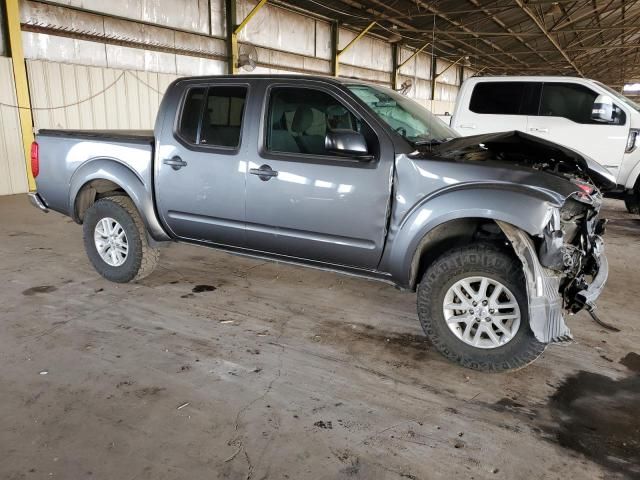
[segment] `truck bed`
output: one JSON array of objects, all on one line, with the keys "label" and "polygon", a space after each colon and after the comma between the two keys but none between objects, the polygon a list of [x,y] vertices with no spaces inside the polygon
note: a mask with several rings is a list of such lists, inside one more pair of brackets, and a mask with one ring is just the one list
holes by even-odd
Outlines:
[{"label": "truck bed", "polygon": [[154,139],[154,135],[152,130],[70,130],[42,129],[37,132],[38,135],[45,136],[84,138],[88,138],[96,140],[121,141],[133,141],[145,143],[152,143]]},{"label": "truck bed", "polygon": [[[72,201],[83,186],[95,179],[110,180],[121,185],[125,190],[132,184],[142,184],[145,198],[139,200],[147,204],[151,204],[154,132],[147,130],[51,130],[43,129],[36,133],[36,141],[39,146],[39,159],[40,173],[36,179],[38,192],[45,205],[52,210],[74,217],[74,206]],[[120,175],[117,179],[103,176],[106,171]]]}]

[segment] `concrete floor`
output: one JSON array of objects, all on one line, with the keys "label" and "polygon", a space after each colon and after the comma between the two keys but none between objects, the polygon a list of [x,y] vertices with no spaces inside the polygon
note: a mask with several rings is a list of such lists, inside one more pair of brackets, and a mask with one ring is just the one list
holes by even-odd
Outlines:
[{"label": "concrete floor", "polygon": [[[243,258],[193,246],[175,245],[165,250],[155,274],[138,284],[118,285],[102,280],[91,267],[83,251],[80,226],[55,213],[44,215],[30,206],[25,196],[0,197],[0,305],[0,479],[131,479],[459,479],[640,478],[640,392],[637,354],[640,350],[638,245],[640,240],[640,220],[626,213],[619,202],[608,201],[606,214],[613,218],[606,237],[612,275],[598,310],[603,318],[621,327],[622,333],[606,332],[583,313],[568,319],[576,340],[572,345],[550,347],[540,360],[522,371],[506,374],[481,374],[446,362],[423,337],[416,317],[414,296],[382,283],[309,269]],[[198,284],[214,287],[198,293],[191,292]]]}]

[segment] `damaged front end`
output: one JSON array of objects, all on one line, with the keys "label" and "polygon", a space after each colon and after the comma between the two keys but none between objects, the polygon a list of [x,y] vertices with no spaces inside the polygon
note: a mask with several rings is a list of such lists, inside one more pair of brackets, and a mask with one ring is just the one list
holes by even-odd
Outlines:
[{"label": "damaged front end", "polygon": [[603,195],[588,183],[576,183],[581,190],[568,197],[561,208],[550,207],[547,222],[540,238],[532,238],[526,233],[507,223],[498,222],[523,264],[527,285],[529,304],[530,325],[537,339],[545,343],[565,341],[572,338],[563,316],[565,312],[573,314],[585,308],[591,312],[595,307],[595,302],[602,292],[608,276],[608,265],[604,252],[604,245],[601,236],[604,232],[605,220],[598,218]]},{"label": "damaged front end", "polygon": [[[530,188],[553,191],[556,195],[554,200],[547,200],[547,214],[538,224],[539,231],[529,234],[509,223],[497,221],[522,262],[526,278],[529,301],[529,319],[532,330],[539,341],[547,343],[570,339],[571,335],[563,316],[565,312],[573,314],[585,308],[598,321],[593,312],[595,302],[601,293],[608,277],[608,264],[603,252],[602,236],[606,222],[598,218],[603,199],[601,191],[615,187],[615,180],[603,166],[578,152],[546,140],[517,131],[456,138],[430,149],[438,157],[461,162],[490,164],[497,167],[509,165],[516,169],[531,169],[549,177],[521,177]],[[559,183],[551,182],[552,177],[563,180]]]}]

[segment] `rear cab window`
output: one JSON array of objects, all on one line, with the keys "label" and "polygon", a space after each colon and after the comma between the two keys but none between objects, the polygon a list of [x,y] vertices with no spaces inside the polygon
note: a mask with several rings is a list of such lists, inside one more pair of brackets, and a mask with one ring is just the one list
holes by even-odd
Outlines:
[{"label": "rear cab window", "polygon": [[187,92],[183,103],[177,130],[177,134],[186,142],[193,145],[208,146],[232,149],[240,148],[242,125],[247,95],[247,87],[231,85],[213,85],[211,86],[190,88]]}]

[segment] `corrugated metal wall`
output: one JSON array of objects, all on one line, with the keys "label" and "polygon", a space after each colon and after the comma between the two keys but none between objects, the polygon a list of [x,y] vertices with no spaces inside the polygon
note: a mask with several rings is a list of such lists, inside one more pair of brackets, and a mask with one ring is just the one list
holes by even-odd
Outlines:
[{"label": "corrugated metal wall", "polygon": [[11,59],[4,57],[0,57],[0,103],[5,105],[0,105],[0,195],[23,193],[28,191],[25,160],[21,135],[17,104]]},{"label": "corrugated metal wall", "polygon": [[153,129],[156,113],[164,91],[178,75],[66,64],[34,60],[29,60],[27,65],[32,105],[34,112],[34,122],[37,129],[51,128],[90,129]]},{"label": "corrugated metal wall", "polygon": [[[49,0],[45,2],[21,0],[21,20],[24,26],[23,40],[36,128],[115,128],[152,129],[162,92],[175,77],[189,75],[212,75],[226,73],[226,29],[224,0]],[[257,46],[259,67],[253,73],[312,73],[331,74],[331,25],[329,21],[302,14],[268,3],[252,19],[241,33],[239,41]],[[438,114],[452,111],[461,80],[459,65],[452,67],[437,79],[432,100],[432,80],[431,54],[425,50],[400,69],[399,82],[411,79],[412,86],[407,95],[426,105]],[[342,76],[361,79],[390,86],[392,82],[392,46],[386,41],[367,35],[341,57],[340,72]],[[16,111],[3,107],[1,111],[0,154],[0,193],[23,192],[27,185]],[[15,94],[9,60],[1,57],[0,98],[11,100]],[[256,0],[238,0],[237,19],[243,19],[256,4]],[[339,48],[344,48],[358,33],[347,28],[339,28]],[[399,64],[413,52],[405,47],[399,49]],[[436,72],[443,72],[450,63],[438,58]],[[0,55],[7,52],[7,47],[0,42]],[[465,67],[464,78],[473,72]]]}]

